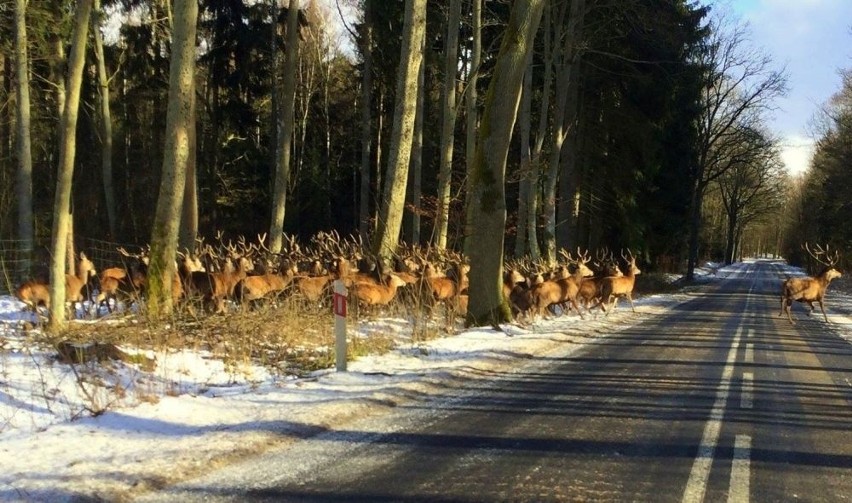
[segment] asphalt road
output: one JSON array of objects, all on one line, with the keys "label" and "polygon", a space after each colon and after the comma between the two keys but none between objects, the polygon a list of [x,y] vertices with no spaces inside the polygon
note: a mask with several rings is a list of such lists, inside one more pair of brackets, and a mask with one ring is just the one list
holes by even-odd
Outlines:
[{"label": "asphalt road", "polygon": [[490,375],[462,384],[448,383],[447,398],[418,401],[385,416],[347,425],[347,429],[330,431],[146,497],[145,501],[455,501],[673,501],[706,502],[852,501],[852,345],[837,336],[820,316],[807,319],[799,305],[794,309],[801,321],[794,326],[781,317],[777,266],[767,262],[743,265],[741,271],[665,314],[648,318],[627,330],[593,340],[580,351],[533,360],[520,371]]}]

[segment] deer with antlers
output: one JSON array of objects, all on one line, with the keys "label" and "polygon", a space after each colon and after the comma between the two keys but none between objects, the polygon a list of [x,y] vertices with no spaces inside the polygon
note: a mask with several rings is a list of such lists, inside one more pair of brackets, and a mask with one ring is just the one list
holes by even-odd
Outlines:
[{"label": "deer with antlers", "polygon": [[586,254],[581,254],[578,248],[578,258],[574,260],[566,250],[561,250],[560,254],[570,262],[576,262],[575,271],[566,277],[561,277],[536,284],[531,291],[534,307],[534,312],[541,316],[545,316],[545,310],[553,305],[568,306],[573,306],[579,315],[583,317],[576,300],[579,289],[585,278],[592,276],[593,272],[587,265],[589,258]]},{"label": "deer with antlers", "polygon": [[835,249],[832,256],[827,245],[824,249],[820,244],[813,251],[806,242],[802,247],[808,254],[824,267],[820,274],[814,277],[796,278],[788,278],[782,283],[781,296],[781,311],[778,316],[783,316],[785,310],[791,324],[795,323],[791,314],[792,301],[807,303],[810,307],[809,316],[814,310],[814,302],[818,303],[827,323],[828,319],[824,307],[826,289],[831,281],[842,276],[841,272],[835,267],[839,259],[839,252]]},{"label": "deer with antlers", "polygon": [[640,274],[641,270],[636,266],[636,259],[629,249],[626,256],[622,251],[621,256],[627,263],[627,272],[622,276],[610,276],[606,277],[601,281],[600,288],[600,299],[595,307],[600,306],[603,311],[608,315],[615,307],[619,297],[626,297],[630,303],[632,311],[636,312],[632,297],[633,290],[635,285],[636,276]]}]

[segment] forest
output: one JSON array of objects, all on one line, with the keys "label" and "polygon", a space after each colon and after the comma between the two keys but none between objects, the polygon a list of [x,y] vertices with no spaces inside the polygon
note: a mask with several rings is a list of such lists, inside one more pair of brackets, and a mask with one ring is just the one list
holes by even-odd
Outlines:
[{"label": "forest", "polygon": [[780,157],[781,141],[767,124],[788,83],[782,66],[750,43],[747,27],[712,7],[687,0],[197,0],[2,0],[0,13],[0,236],[4,261],[23,256],[7,273],[7,282],[22,282],[50,262],[51,277],[63,277],[66,255],[93,238],[124,247],[151,245],[152,266],[172,275],[174,251],[189,248],[200,239],[266,236],[273,253],[291,236],[306,242],[322,231],[357,237],[378,256],[389,257],[401,243],[465,253],[471,260],[471,286],[492,292],[503,259],[526,257],[555,262],[559,250],[632,250],[644,269],[691,274],[702,259],[729,262],[760,253],[802,260],[801,243],[807,240],[849,249],[852,229],[842,224],[850,218],[852,75],[824,109],[811,170],[797,179],[786,172]]}]

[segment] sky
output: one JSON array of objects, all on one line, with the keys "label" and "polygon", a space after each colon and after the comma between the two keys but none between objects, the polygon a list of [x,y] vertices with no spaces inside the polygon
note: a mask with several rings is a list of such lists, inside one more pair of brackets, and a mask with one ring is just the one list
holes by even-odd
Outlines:
[{"label": "sky", "polygon": [[[15,298],[0,295],[0,502],[85,500],[126,501],[148,489],[200,476],[240,456],[258,454],[331,428],[345,428],[353,421],[376,416],[417,396],[459,392],[452,379],[477,380],[537,363],[533,356],[565,357],[587,345],[655,316],[665,315],[670,309],[695,297],[687,292],[638,297],[634,314],[623,301],[613,314],[582,320],[573,313],[525,326],[503,325],[503,334],[489,329],[472,329],[428,341],[412,340],[409,321],[396,318],[379,318],[369,322],[350,323],[350,336],[368,337],[378,332],[395,334],[397,347],[384,355],[363,356],[348,363],[348,371],[321,370],[302,377],[269,373],[268,368],[248,362],[226,367],[221,360],[203,350],[142,353],[157,360],[155,369],[150,371],[122,362],[73,368],[55,361],[54,350],[39,348],[37,334],[21,331],[21,322],[32,317]],[[833,292],[827,311],[834,328],[852,343],[852,321],[833,309],[852,310],[852,297]],[[709,263],[696,272],[707,282],[739,275],[750,267],[747,261],[722,268]],[[803,271],[782,265],[784,274],[801,275]],[[797,305],[793,315],[804,319],[804,309]],[[104,412],[94,418],[88,410],[94,407]],[[136,348],[122,347],[124,352],[135,353]]]},{"label": "sky", "polygon": [[787,65],[789,94],[778,102],[779,108],[771,125],[772,129],[784,139],[782,157],[789,171],[796,174],[806,169],[813,149],[813,132],[809,124],[822,105],[841,89],[841,79],[838,72],[842,69],[852,69],[852,0],[728,0],[710,3],[723,9],[731,9],[737,17],[749,25],[754,46],[764,49],[780,68]]}]

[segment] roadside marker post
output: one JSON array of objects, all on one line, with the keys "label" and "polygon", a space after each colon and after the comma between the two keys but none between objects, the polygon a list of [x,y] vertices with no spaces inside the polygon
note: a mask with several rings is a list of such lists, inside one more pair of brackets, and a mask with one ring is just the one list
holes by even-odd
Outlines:
[{"label": "roadside marker post", "polygon": [[333,283],[333,295],[332,304],[334,316],[336,370],[344,373],[347,369],[347,363],[346,359],[347,351],[346,323],[347,305],[347,290],[342,280],[337,279]]}]

